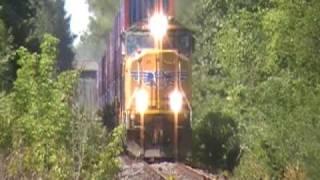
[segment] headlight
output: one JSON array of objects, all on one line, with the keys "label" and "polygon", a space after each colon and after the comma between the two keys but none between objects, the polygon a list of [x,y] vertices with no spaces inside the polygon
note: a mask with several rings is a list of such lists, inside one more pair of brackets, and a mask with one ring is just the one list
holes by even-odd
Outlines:
[{"label": "headlight", "polygon": [[159,14],[154,14],[149,20],[149,22],[148,27],[151,33],[155,39],[162,39],[165,35],[168,29],[168,18],[164,15],[161,13],[157,13]]},{"label": "headlight", "polygon": [[174,90],[174,91],[170,93],[169,97],[170,105],[171,110],[176,113],[180,112],[182,108],[183,102],[183,98],[182,94],[178,90]]},{"label": "headlight", "polygon": [[148,109],[149,103],[149,98],[148,93],[147,91],[143,89],[139,89],[136,93],[135,97],[136,109],[139,113],[143,113]]}]

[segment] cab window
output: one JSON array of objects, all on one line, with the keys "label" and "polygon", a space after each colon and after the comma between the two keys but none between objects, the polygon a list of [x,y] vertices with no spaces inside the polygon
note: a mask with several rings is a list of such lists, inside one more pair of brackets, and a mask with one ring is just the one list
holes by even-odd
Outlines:
[{"label": "cab window", "polygon": [[126,40],[126,49],[127,55],[132,56],[140,50],[145,49],[153,49],[154,47],[154,42],[153,38],[148,34],[150,33],[130,33],[132,34],[128,34]]}]

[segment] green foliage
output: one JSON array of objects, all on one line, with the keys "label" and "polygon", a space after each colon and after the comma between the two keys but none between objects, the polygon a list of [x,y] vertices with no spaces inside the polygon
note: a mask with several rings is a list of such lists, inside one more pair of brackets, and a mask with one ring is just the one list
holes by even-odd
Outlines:
[{"label": "green foliage", "polygon": [[33,4],[34,8],[36,9],[35,16],[31,21],[34,27],[34,31],[30,32],[28,37],[28,41],[34,44],[31,46],[39,47],[43,34],[47,33],[51,34],[59,39],[58,50],[57,57],[58,59],[56,63],[59,71],[67,70],[72,68],[72,64],[74,56],[72,49],[71,49],[74,37],[71,33],[70,28],[70,17],[65,16],[67,14],[64,8],[64,0],[58,0],[54,1],[50,0],[45,0],[43,1],[34,1]]},{"label": "green foliage", "polygon": [[60,74],[57,78],[54,70],[57,51],[55,47],[58,41],[50,36],[46,36],[44,41],[41,45],[41,54],[31,54],[26,49],[22,48],[18,50],[18,54],[19,58],[18,63],[21,68],[17,71],[17,76],[11,96],[13,104],[10,108],[15,110],[15,114],[12,117],[12,148],[9,165],[9,175],[15,177],[42,177],[63,179],[68,177],[68,164],[71,162],[66,145],[69,136],[70,122],[69,98],[73,88],[77,76],[77,72],[68,72]]},{"label": "green foliage", "polygon": [[11,145],[11,133],[12,135],[11,128],[12,130],[11,125],[12,124],[10,120],[10,108],[9,110],[10,104],[9,97],[5,96],[5,93],[0,93],[0,125],[0,152],[1,154],[3,150]]},{"label": "green foliage", "polygon": [[[26,0],[22,1],[16,0],[2,0],[0,3],[0,33],[1,39],[7,36],[6,41],[1,41],[1,44],[5,44],[7,45],[0,50],[1,63],[4,61],[2,55],[2,49],[9,49],[14,51],[23,45],[28,51],[35,52],[41,52],[40,44],[45,33],[49,33],[59,38],[58,53],[58,59],[56,63],[59,71],[70,69],[72,64],[73,57],[73,53],[71,49],[73,38],[69,30],[69,20],[64,9],[64,0],[59,0],[55,1],[49,0],[40,1],[34,0]],[[6,77],[2,84],[6,89],[10,89],[16,77],[16,72],[18,68],[17,61],[18,57],[15,53],[6,54],[7,63],[5,67],[4,73]],[[10,34],[3,36],[3,33],[7,33],[9,30]],[[1,69],[0,72],[0,76],[5,76],[1,74]],[[2,30],[4,26],[5,30]]]},{"label": "green foliage", "polygon": [[118,157],[122,151],[122,145],[123,127],[119,127],[114,130],[113,133],[108,134],[105,128],[103,127],[100,119],[94,119],[86,114],[82,113],[84,112],[76,106],[72,109],[74,109],[74,117],[72,123],[72,149],[74,160],[74,179],[84,178],[85,179],[113,179],[119,170],[119,166]]},{"label": "green foliage", "polygon": [[118,166],[117,157],[121,151],[122,127],[118,128],[109,138],[106,132],[99,122],[87,118],[83,118],[84,114],[73,110],[72,104],[74,89],[79,73],[75,71],[69,71],[61,73],[57,76],[55,65],[57,57],[57,51],[56,47],[58,40],[50,36],[46,35],[41,46],[41,54],[31,53],[24,48],[20,48],[17,53],[19,57],[18,63],[21,67],[17,73],[17,77],[12,92],[7,95],[3,94],[0,95],[0,124],[0,147],[7,160],[6,165],[6,178],[13,179],[68,179],[72,178],[103,179],[106,177],[112,177],[118,172]]},{"label": "green foliage", "polygon": [[232,170],[238,162],[239,158],[239,137],[237,137],[237,126],[234,120],[228,117],[223,117],[221,113],[209,113],[204,118],[202,122],[197,126],[193,129],[196,133],[194,139],[194,149],[193,151],[194,161],[199,161],[209,166],[213,166],[217,168],[220,168]]},{"label": "green foliage", "polygon": [[[197,13],[196,22],[198,28],[197,41],[197,51],[195,55],[194,78],[199,80],[194,83],[194,93],[195,127],[203,125],[205,117],[212,112],[219,112],[234,119],[239,131],[233,131],[240,136],[241,158],[240,163],[236,170],[236,176],[240,179],[279,178],[285,177],[286,169],[298,169],[297,173],[304,170],[307,177],[318,180],[320,174],[315,170],[319,166],[318,151],[320,143],[319,138],[319,81],[320,77],[319,70],[319,39],[316,34],[320,29],[319,12],[320,2],[315,0],[309,1],[284,1],[280,0],[270,1],[228,1],[220,0],[214,1],[204,0],[196,6],[202,9]],[[211,129],[200,131],[209,133]],[[201,134],[196,129],[195,134]]]},{"label": "green foliage", "polygon": [[246,153],[241,159],[239,166],[235,171],[234,173],[235,175],[236,176],[231,179],[239,180],[237,179],[244,180],[254,180],[258,179],[267,180],[271,179],[270,176],[270,169],[268,169],[266,164],[264,164],[265,162],[258,157],[253,153]]},{"label": "green foliage", "polygon": [[194,11],[194,5],[196,4],[194,0],[175,0],[175,12],[177,20],[185,26],[190,29],[192,29],[194,28],[192,22],[193,24],[192,20],[191,20],[194,15],[196,11]]},{"label": "green foliage", "polygon": [[31,4],[31,0],[22,1],[16,0],[2,0],[0,3],[1,8],[0,15],[1,18],[4,22],[7,28],[10,28],[13,36],[13,44],[17,47],[19,47],[23,45],[26,45],[26,39],[28,35],[32,29],[32,25],[30,22],[31,18],[34,17],[35,13],[34,14],[35,9],[32,8]]},{"label": "green foliage", "polygon": [[103,148],[101,152],[97,157],[99,161],[94,165],[94,170],[93,168],[91,179],[113,179],[115,176],[118,171],[119,173],[119,162],[120,164],[118,157],[122,151],[122,141],[124,129],[123,127],[119,126],[119,127],[115,129],[110,138],[110,142],[107,146]]},{"label": "green foliage", "polygon": [[96,60],[96,61],[100,60],[103,55],[105,48],[106,44],[106,39],[110,31],[111,31],[116,14],[119,10],[120,1],[106,0],[87,0],[89,7],[90,12],[93,14],[94,18],[90,18],[89,31],[82,36],[80,44],[76,47],[76,59],[81,61],[82,60]]},{"label": "green foliage", "polygon": [[89,0],[91,1],[87,1],[89,8],[90,12],[92,12],[95,17],[94,19],[91,19],[91,24],[90,22],[89,28],[91,32],[90,33],[97,38],[105,38],[107,32],[110,31],[113,25],[114,18],[117,12],[119,12],[119,7],[120,1],[115,1],[109,0],[105,1],[101,0]]},{"label": "green foliage", "polygon": [[[10,85],[10,79],[13,78],[9,75],[12,74],[12,68],[10,65],[9,57],[10,57],[12,47],[11,42],[11,37],[6,27],[1,18],[0,19],[0,91],[9,89]],[[0,7],[1,9],[1,5]]]}]

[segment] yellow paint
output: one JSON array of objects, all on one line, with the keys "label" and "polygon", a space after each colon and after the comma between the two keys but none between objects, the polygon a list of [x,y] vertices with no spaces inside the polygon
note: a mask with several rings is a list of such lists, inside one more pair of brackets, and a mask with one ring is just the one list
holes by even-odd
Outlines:
[{"label": "yellow paint", "polygon": [[[144,89],[149,93],[150,101],[150,105],[149,109],[145,112],[146,114],[153,113],[161,113],[170,112],[169,101],[169,94],[174,90],[176,85],[170,78],[165,78],[167,77],[176,76],[175,72],[177,72],[178,68],[179,60],[181,65],[181,70],[186,78],[181,84],[181,88],[184,92],[188,101],[191,101],[191,81],[192,77],[191,68],[191,61],[186,57],[177,53],[175,50],[157,50],[152,49],[148,50],[143,50],[140,54],[135,57],[125,57],[124,72],[124,76],[125,84],[124,82],[125,96],[125,111],[135,112],[135,93],[139,88],[139,81],[137,81],[139,69],[138,68],[140,62],[140,72],[144,72],[148,78],[142,79],[141,84]],[[155,72],[157,72],[157,58],[159,62],[159,71],[165,73],[160,75],[160,87],[157,86],[157,76]],[[160,97],[157,96],[157,88],[159,88],[159,93]],[[136,73],[135,77],[132,77],[132,73]],[[186,109],[182,110],[186,112]]]}]

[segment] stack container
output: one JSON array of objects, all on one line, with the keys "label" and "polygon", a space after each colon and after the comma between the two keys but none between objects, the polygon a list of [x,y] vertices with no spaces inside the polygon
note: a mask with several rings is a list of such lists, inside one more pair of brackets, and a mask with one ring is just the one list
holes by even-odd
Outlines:
[{"label": "stack container", "polygon": [[106,50],[108,55],[107,56],[107,63],[106,61],[107,71],[107,102],[105,103],[112,104],[116,99],[114,98],[119,98],[120,94],[120,88],[121,82],[120,84],[122,58],[121,51],[122,53],[121,46],[121,38],[120,38],[122,30],[121,17],[122,17],[120,11],[115,18],[112,31],[109,34],[109,36]]},{"label": "stack container", "polygon": [[106,72],[107,72],[105,68],[106,66],[106,57],[104,54],[103,58],[102,58],[98,68],[97,75],[98,97],[99,95],[98,103],[100,107],[104,107],[103,106],[105,103],[105,97],[107,89],[107,79]]},{"label": "stack container", "polygon": [[175,2],[175,0],[122,0],[121,3],[121,29],[124,30],[128,29],[131,26],[138,22],[140,22],[145,19],[146,19],[152,15],[155,11],[162,12],[168,16],[174,16],[175,14],[174,8]]}]

